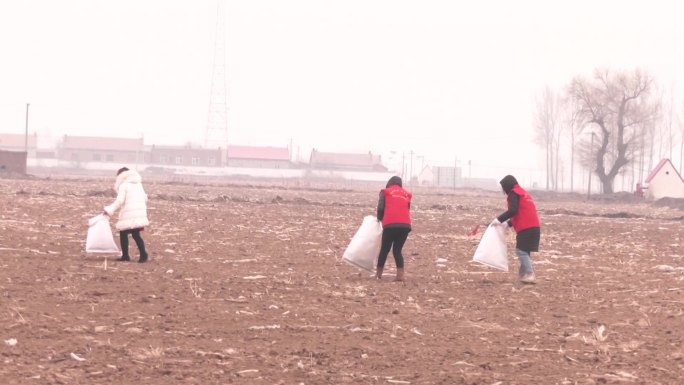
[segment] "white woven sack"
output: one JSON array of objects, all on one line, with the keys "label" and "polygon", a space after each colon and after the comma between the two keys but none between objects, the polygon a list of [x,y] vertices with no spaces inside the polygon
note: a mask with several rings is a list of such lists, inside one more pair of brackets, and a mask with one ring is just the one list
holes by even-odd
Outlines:
[{"label": "white woven sack", "polygon": [[473,257],[473,261],[478,262],[483,264],[503,271],[508,272],[508,263],[506,241],[505,234],[507,230],[503,227],[507,224],[496,226],[488,226],[483,235]]},{"label": "white woven sack", "polygon": [[101,214],[92,218],[88,221],[89,227],[86,240],[86,252],[93,253],[118,253],[119,250],[114,240],[109,221],[109,217]]},{"label": "white woven sack", "polygon": [[343,260],[355,266],[368,271],[373,272],[375,268],[375,262],[380,250],[382,235],[382,225],[375,216],[365,216],[361,225],[351,240],[343,255]]}]

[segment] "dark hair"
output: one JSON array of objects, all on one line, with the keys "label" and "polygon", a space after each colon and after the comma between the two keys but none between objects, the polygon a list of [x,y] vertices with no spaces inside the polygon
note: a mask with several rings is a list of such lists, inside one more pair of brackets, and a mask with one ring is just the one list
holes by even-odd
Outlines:
[{"label": "dark hair", "polygon": [[402,187],[402,179],[398,176],[392,176],[388,181],[386,185],[386,189],[387,188],[393,185],[397,185],[400,187]]},{"label": "dark hair", "polygon": [[514,186],[518,184],[518,182],[514,176],[510,175],[506,175],[500,182],[500,184],[503,190],[506,194],[509,194],[512,190]]},{"label": "dark hair", "polygon": [[117,176],[126,171],[130,171],[129,170],[127,167],[124,167],[120,168],[117,172]]}]

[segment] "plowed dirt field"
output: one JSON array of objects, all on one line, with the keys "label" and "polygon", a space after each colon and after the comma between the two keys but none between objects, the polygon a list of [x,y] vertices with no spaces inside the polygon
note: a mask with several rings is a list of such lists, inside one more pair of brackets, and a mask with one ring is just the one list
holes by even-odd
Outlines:
[{"label": "plowed dirt field", "polygon": [[439,193],[412,189],[414,227],[405,246],[406,282],[393,283],[394,263],[390,255],[382,281],[340,260],[343,252],[365,215],[374,215],[378,189],[308,189],[291,187],[179,183],[143,180],[149,196],[150,225],[143,233],[151,261],[139,265],[135,243],[131,242],[132,262],[114,262],[116,255],[85,254],[84,246],[88,220],[114,199],[113,178],[0,180],[0,384],[561,384],[599,384],[606,383],[675,384],[684,382],[684,276],[682,211],[629,199],[587,199],[578,195],[533,193],[542,223],[541,251],[532,255],[539,283],[525,286],[517,283],[513,234],[509,234],[510,273],[499,272],[470,261],[483,230],[471,238],[466,233],[478,224],[485,224],[505,209],[505,196],[493,192],[458,190]]}]

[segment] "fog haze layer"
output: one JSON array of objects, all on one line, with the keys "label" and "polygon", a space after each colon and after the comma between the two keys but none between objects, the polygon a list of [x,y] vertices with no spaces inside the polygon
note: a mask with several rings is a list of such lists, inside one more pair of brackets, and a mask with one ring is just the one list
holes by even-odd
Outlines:
[{"label": "fog haze layer", "polygon": [[[678,93],[684,66],[683,26],[675,1],[580,1],[569,3],[534,1],[488,1],[476,3],[447,1],[225,1],[226,88],[228,104],[228,138],[234,144],[294,146],[303,152],[314,147],[329,151],[413,152],[428,164],[465,164],[469,160],[494,175],[543,168],[544,154],[535,144],[532,121],[535,97],[546,84],[560,89],[576,75],[590,75],[595,68],[629,69],[642,66]],[[146,144],[204,143],[208,112],[217,14],[215,1],[122,1],[30,0],[0,2],[0,132],[23,133],[26,103],[30,103],[30,131],[41,135],[144,136]]]}]

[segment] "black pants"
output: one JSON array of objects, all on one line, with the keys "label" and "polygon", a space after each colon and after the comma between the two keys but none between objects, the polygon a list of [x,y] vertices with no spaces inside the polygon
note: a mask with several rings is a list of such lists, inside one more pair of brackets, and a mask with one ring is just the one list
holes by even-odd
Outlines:
[{"label": "black pants", "polygon": [[120,243],[122,251],[122,258],[127,259],[129,258],[128,247],[129,245],[128,236],[130,233],[138,248],[140,253],[140,257],[143,261],[147,259],[147,255],[144,242],[141,236],[141,229],[131,229],[120,231]]},{"label": "black pants", "polygon": [[410,231],[412,231],[408,228],[394,228],[390,227],[383,230],[382,237],[382,242],[377,264],[377,268],[380,269],[384,267],[390,249],[392,249],[397,269],[398,268],[404,268],[404,262],[402,253],[402,249]]}]

